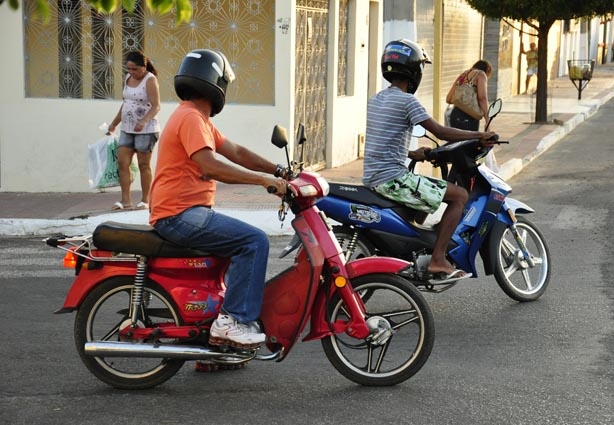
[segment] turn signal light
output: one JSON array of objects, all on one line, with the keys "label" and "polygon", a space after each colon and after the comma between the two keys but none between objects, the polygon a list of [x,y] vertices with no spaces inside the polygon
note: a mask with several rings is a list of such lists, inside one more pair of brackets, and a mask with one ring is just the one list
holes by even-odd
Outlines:
[{"label": "turn signal light", "polygon": [[340,288],[344,287],[347,283],[347,281],[345,277],[341,276],[337,276],[336,278],[335,276],[334,282],[336,287]]}]

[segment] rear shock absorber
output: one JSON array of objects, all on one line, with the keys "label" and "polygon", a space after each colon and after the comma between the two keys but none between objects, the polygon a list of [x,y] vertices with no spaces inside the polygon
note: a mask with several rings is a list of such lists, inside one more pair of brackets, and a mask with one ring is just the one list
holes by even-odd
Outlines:
[{"label": "rear shock absorber", "polygon": [[143,300],[143,290],[146,273],[147,263],[147,258],[143,256],[138,257],[136,272],[134,280],[134,284],[131,295],[131,308],[132,306],[131,317],[132,326],[134,329],[137,325],[138,317],[138,313]]}]

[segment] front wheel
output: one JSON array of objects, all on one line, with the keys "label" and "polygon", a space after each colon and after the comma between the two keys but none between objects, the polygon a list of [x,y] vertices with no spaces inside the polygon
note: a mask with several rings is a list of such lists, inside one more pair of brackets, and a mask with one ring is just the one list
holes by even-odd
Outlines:
[{"label": "front wheel", "polygon": [[[393,274],[370,274],[352,280],[352,285],[363,301],[368,325],[372,331],[369,337],[363,340],[355,339],[344,333],[333,335],[322,339],[323,349],[329,361],[341,374],[352,381],[365,386],[391,386],[405,381],[418,372],[428,359],[434,343],[434,320],[431,310],[421,293],[405,279]],[[343,301],[338,294],[330,300],[327,311],[331,313],[328,319],[332,322],[349,320],[348,314]]]},{"label": "front wheel", "polygon": [[[106,341],[172,343],[168,338],[154,337],[144,342],[120,335],[119,331],[130,323],[129,314],[134,277],[113,277],[99,285],[85,298],[76,315],[74,332],[77,349],[84,364],[98,379],[116,388],[123,389],[144,389],[156,386],[171,378],[183,366],[184,360],[128,357],[94,357],[84,353],[85,342]],[[147,327],[156,327],[182,324],[178,309],[168,294],[152,282],[147,282],[143,290],[143,301],[138,314],[138,326]]]},{"label": "front wheel", "polygon": [[532,301],[538,299],[545,291],[549,283],[551,272],[550,254],[545,238],[537,226],[523,216],[518,216],[516,226],[521,240],[527,249],[527,253],[535,266],[531,267],[524,255],[516,239],[509,228],[503,228],[491,237],[490,250],[490,258],[494,260],[494,274],[499,287],[511,298],[520,302]]}]

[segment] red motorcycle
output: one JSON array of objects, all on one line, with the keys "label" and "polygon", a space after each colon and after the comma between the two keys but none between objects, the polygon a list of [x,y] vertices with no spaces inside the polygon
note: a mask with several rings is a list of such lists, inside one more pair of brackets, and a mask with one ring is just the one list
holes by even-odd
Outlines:
[{"label": "red motorcycle", "polygon": [[[217,365],[239,366],[253,359],[282,361],[288,354],[309,322],[309,330],[303,341],[320,340],[327,358],[342,375],[358,384],[370,386],[388,386],[403,382],[419,371],[429,356],[434,342],[434,320],[431,310],[420,292],[399,274],[409,267],[409,263],[398,259],[383,257],[362,258],[348,263],[325,216],[314,204],[328,193],[328,183],[316,173],[297,170],[296,164],[289,164],[286,171],[289,189],[282,199],[280,220],[289,207],[294,214],[292,224],[302,244],[292,265],[267,282],[260,322],[267,337],[265,347],[253,350],[242,350],[226,346],[212,346],[208,344],[210,326],[217,315],[223,300],[225,288],[224,277],[230,260],[209,253],[177,246],[163,239],[149,226],[106,222],[98,225],[92,235],[75,237],[57,236],[44,239],[48,245],[65,250],[64,266],[75,268],[77,276],[58,314],[76,311],[74,334],[76,346],[83,363],[101,381],[119,389],[145,389],[161,384],[176,374],[186,360],[205,360]],[[287,148],[286,130],[276,125],[272,139],[274,145]]]}]

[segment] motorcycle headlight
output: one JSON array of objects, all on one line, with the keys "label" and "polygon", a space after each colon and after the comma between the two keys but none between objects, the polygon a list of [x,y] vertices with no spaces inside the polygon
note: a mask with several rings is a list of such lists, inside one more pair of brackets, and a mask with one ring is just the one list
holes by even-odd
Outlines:
[{"label": "motorcycle headlight", "polygon": [[301,195],[307,197],[311,197],[317,195],[317,189],[315,185],[309,184],[307,185],[301,186],[299,189]]}]

